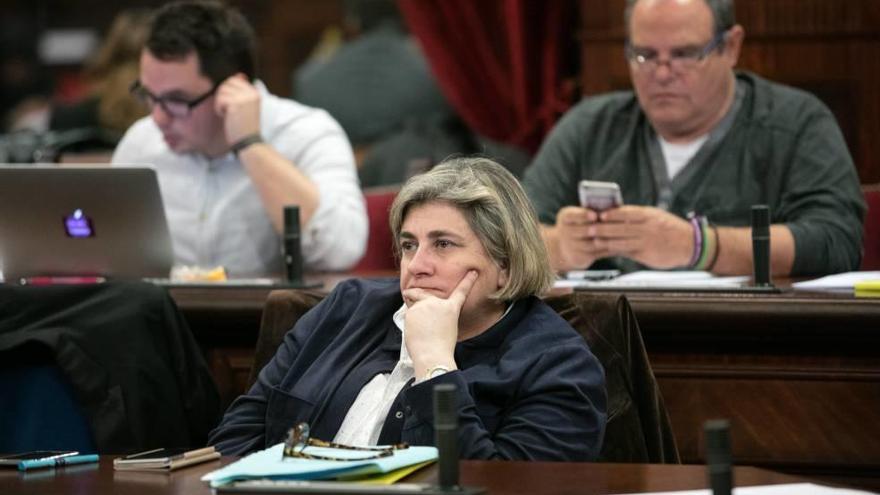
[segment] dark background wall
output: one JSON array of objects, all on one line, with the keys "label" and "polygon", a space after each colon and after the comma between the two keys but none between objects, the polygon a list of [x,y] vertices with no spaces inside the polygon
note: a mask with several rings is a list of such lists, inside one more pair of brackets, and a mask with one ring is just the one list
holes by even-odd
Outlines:
[{"label": "dark background wall", "polygon": [[[863,183],[880,183],[880,0],[737,0],[738,21],[747,31],[740,67],[772,79],[811,91],[821,98],[835,113],[846,137]],[[342,0],[239,0],[230,2],[241,8],[256,29],[260,40],[260,75],[271,90],[279,95],[291,95],[291,73],[310,55],[326,26],[342,24]],[[579,89],[585,95],[630,87],[627,67],[623,57],[624,30],[622,16],[625,0],[547,0],[577,2],[580,12],[580,26],[578,32],[559,36],[576,36],[580,49]],[[58,0],[0,0],[0,24],[19,26],[17,30],[35,35],[46,29],[93,28],[100,34],[104,33],[117,12],[128,7],[154,7],[164,2],[153,0],[80,0],[73,2]],[[57,83],[77,72],[76,66],[55,66],[48,69]]]}]

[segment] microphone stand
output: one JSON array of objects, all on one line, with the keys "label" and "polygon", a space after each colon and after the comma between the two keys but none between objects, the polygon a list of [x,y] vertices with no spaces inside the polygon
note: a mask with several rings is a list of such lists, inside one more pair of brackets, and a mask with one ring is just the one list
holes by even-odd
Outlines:
[{"label": "microphone stand", "polygon": [[768,206],[764,205],[754,205],[751,209],[751,228],[752,241],[754,285],[757,287],[763,287],[772,288],[770,264],[770,214]]},{"label": "microphone stand", "polygon": [[480,487],[464,487],[459,485],[459,457],[458,434],[458,418],[456,388],[455,384],[438,384],[433,388],[435,444],[438,449],[438,477],[439,485],[436,490],[429,493],[447,494],[451,493],[469,495],[488,493],[485,489]]},{"label": "microphone stand", "polygon": [[729,425],[728,420],[711,420],[706,422],[704,426],[706,446],[707,472],[711,489],[713,495],[731,495],[733,487],[732,458],[730,442]]}]

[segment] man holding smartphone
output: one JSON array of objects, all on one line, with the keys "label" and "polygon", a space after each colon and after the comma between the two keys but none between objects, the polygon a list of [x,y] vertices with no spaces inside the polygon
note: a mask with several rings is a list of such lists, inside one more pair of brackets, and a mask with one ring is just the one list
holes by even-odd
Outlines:
[{"label": "man holding smartphone", "polygon": [[[628,34],[626,50],[634,92],[620,92],[588,98],[570,110],[548,137],[525,176],[524,185],[537,210],[554,267],[562,271],[593,266],[629,270],[645,267],[657,269],[688,268],[709,270],[719,274],[750,274],[752,270],[750,206],[765,203],[771,209],[771,265],[774,275],[814,275],[858,269],[860,257],[864,203],[854,165],[832,113],[812,95],[735,70],[745,30],[735,22],[733,0],[628,0],[625,18]],[[581,180],[617,182],[627,205],[599,211],[578,205],[578,184]]]},{"label": "man holding smartphone", "polygon": [[357,262],[365,250],[367,227],[365,204],[357,179],[352,150],[343,130],[326,112],[271,95],[256,78],[255,34],[239,12],[218,2],[186,1],[163,5],[156,14],[140,60],[140,77],[132,84],[132,94],[146,104],[151,114],[133,125],[119,143],[112,160],[114,164],[147,164],[156,168],[178,263],[211,267],[222,264],[231,276],[259,276],[279,274],[282,266],[280,250],[284,205],[299,205],[303,258],[308,269],[344,270]]}]

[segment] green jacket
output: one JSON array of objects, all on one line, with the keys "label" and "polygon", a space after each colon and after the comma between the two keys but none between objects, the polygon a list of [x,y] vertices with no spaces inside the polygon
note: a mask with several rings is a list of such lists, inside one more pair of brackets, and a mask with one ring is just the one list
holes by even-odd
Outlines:
[{"label": "green jacket", "polygon": [[[731,127],[704,162],[688,164],[671,182],[672,196],[668,211],[683,217],[692,212],[706,216],[712,223],[722,226],[749,226],[751,205],[768,204],[772,223],[787,224],[795,239],[795,259],[791,275],[815,275],[859,269],[861,254],[862,225],[865,206],[854,164],[833,114],[810,93],[767,81],[750,73],[736,73],[738,84],[746,90]],[[649,123],[631,90],[586,98],[563,117],[545,141],[525,175],[524,184],[542,223],[554,225],[556,212],[563,206],[578,204],[577,183],[583,179],[618,182],[626,204],[657,206],[659,200],[645,136]],[[627,270],[639,267],[631,260],[613,259],[611,263]]]}]

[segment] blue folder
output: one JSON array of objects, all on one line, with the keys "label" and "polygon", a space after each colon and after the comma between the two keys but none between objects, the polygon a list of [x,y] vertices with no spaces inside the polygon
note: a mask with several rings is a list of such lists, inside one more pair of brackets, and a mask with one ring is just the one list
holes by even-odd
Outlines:
[{"label": "blue folder", "polygon": [[203,476],[201,481],[209,481],[212,487],[222,486],[233,481],[264,478],[277,479],[322,480],[341,478],[350,479],[375,474],[386,473],[409,466],[438,459],[438,452],[435,447],[421,446],[411,446],[407,449],[395,450],[393,455],[380,458],[362,459],[371,456],[369,452],[345,449],[309,447],[308,452],[315,455],[349,459],[350,461],[332,461],[290,457],[282,458],[283,444],[280,443],[267,449],[249,455],[238,461]]}]

